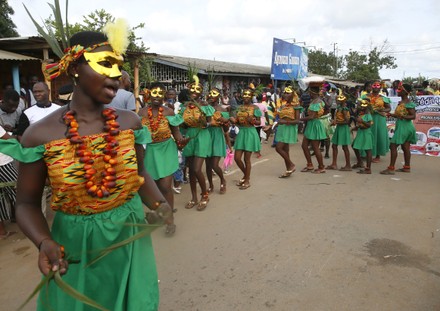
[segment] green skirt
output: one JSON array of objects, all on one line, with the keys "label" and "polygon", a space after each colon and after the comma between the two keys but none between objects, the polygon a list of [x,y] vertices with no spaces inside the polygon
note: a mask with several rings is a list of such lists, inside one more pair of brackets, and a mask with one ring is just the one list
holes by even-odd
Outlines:
[{"label": "green skirt", "polygon": [[261,150],[261,146],[260,137],[259,138],[258,133],[255,128],[256,127],[251,126],[249,127],[239,127],[239,132],[236,137],[236,139],[234,145],[234,149],[252,152],[256,152]]},{"label": "green skirt", "polygon": [[338,124],[332,137],[332,144],[345,146],[346,145],[351,145],[351,136],[350,129],[348,125],[349,124]]},{"label": "green skirt", "polygon": [[410,120],[402,120],[398,119],[396,122],[395,131],[393,137],[392,137],[390,142],[399,145],[409,142],[412,144],[416,144],[417,143],[417,139],[416,132],[413,122]]},{"label": "green skirt", "polygon": [[202,158],[211,157],[211,149],[212,143],[211,136],[207,128],[188,128],[186,133],[186,137],[190,137],[191,138],[188,143],[183,150],[183,156],[188,157],[196,156]]},{"label": "green skirt", "polygon": [[298,124],[292,125],[280,124],[282,125],[278,125],[276,134],[276,138],[277,142],[280,142],[288,144],[298,143]]},{"label": "green skirt", "polygon": [[380,156],[384,156],[389,150],[389,137],[388,130],[385,117],[380,115],[374,112],[372,115],[373,120],[373,124],[371,128],[373,136],[373,142],[372,155],[373,157]]},{"label": "green skirt", "polygon": [[211,157],[225,157],[226,155],[226,144],[223,129],[220,127],[210,127],[208,129],[211,135],[212,142],[212,146]]},{"label": "green skirt", "polygon": [[[98,251],[131,237],[143,229],[126,224],[145,224],[143,206],[140,198],[137,193],[130,201],[119,207],[106,212],[85,216],[71,215],[57,212],[52,225],[52,235],[53,239],[64,246],[66,254],[72,258],[81,260],[79,264],[70,264],[67,272],[63,277],[64,281],[102,306],[110,310],[158,310],[159,296],[158,281],[154,254],[150,236],[145,237],[113,251],[89,267],[84,267],[98,255]],[[48,287],[41,290],[39,297],[37,310],[95,311],[96,309],[82,303],[66,294],[51,281]]]},{"label": "green skirt", "polygon": [[177,146],[174,140],[171,138],[165,141],[157,143],[151,143],[147,144],[144,161],[144,163],[146,170],[154,180],[157,180],[171,175],[177,170],[179,166],[178,159],[178,151]]},{"label": "green skirt", "polygon": [[373,147],[373,135],[370,127],[366,129],[358,129],[357,134],[353,142],[353,149],[362,150],[371,150]]},{"label": "green skirt", "polygon": [[321,121],[320,119],[312,119],[307,122],[307,125],[304,134],[305,137],[310,140],[322,140],[327,138],[327,135],[325,131],[324,126]]}]

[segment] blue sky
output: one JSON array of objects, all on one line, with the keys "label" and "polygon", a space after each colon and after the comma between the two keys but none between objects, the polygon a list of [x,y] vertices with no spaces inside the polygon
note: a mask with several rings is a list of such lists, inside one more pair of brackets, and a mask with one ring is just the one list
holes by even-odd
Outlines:
[{"label": "blue sky", "polygon": [[[266,66],[271,66],[272,42],[274,37],[307,46],[311,49],[320,49],[326,52],[336,50],[338,55],[345,55],[351,50],[367,53],[372,46],[381,46],[386,39],[389,43],[387,53],[396,57],[397,69],[381,71],[381,78],[398,79],[404,77],[421,75],[430,78],[440,78],[440,40],[437,35],[440,25],[440,1],[434,0],[404,1],[390,0],[386,1],[320,0],[299,1],[261,0],[245,1],[221,0],[213,1],[185,0],[161,2],[146,0],[115,1],[111,0],[69,1],[69,22],[80,22],[83,16],[97,9],[104,9],[114,16],[128,19],[131,27],[144,22],[146,27],[135,32],[154,53],[210,59]],[[36,31],[24,9],[22,3],[26,5],[36,18],[47,18],[51,11],[46,1],[26,0],[9,0],[9,4],[16,11],[12,18],[20,35],[24,36],[37,35]]]}]

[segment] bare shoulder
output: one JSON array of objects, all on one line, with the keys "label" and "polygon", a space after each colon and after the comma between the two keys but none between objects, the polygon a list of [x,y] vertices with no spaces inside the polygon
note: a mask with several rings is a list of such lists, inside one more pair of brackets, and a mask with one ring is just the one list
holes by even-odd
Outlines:
[{"label": "bare shoulder", "polygon": [[66,126],[63,120],[64,112],[65,114],[66,109],[60,108],[55,111],[44,118],[30,125],[25,131],[20,141],[24,147],[33,147],[45,144],[51,141],[57,140],[65,138],[66,130]]},{"label": "bare shoulder", "polygon": [[118,119],[119,120],[117,120],[120,125],[121,130],[134,129],[132,130],[138,129],[142,127],[141,120],[140,116],[134,112],[129,110],[117,109]]}]

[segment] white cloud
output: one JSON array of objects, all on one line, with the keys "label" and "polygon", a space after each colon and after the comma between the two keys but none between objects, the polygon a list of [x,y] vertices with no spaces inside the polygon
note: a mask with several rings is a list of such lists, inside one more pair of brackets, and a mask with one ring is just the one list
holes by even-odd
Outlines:
[{"label": "white cloud", "polygon": [[[274,0],[270,2],[259,0],[185,0],[160,3],[150,0],[133,0],[129,1],[111,0],[78,0],[70,2],[68,19],[72,22],[80,22],[83,16],[97,9],[104,9],[114,16],[127,18],[132,26],[145,22],[145,28],[138,30],[137,35],[142,37],[150,52],[157,53],[247,63],[266,66],[270,65],[273,37],[284,39],[290,38],[325,51],[330,53],[335,46],[339,55],[344,55],[350,50],[368,52],[372,41],[374,46],[380,45],[387,38],[397,60],[398,69],[382,71],[383,78],[401,78],[403,73],[407,75],[440,76],[440,69],[437,61],[439,49],[427,50],[428,47],[440,46],[440,40],[435,38],[440,25],[437,15],[440,10],[440,0],[423,0],[408,2],[393,0],[371,0],[367,2],[344,0],[332,0],[288,1]],[[16,14],[12,17],[21,35],[37,35],[35,29],[24,10],[22,2],[28,7],[38,20],[49,17],[50,9],[46,2],[31,0],[9,0],[9,4],[14,8]],[[407,52],[418,49],[423,50],[418,52]]]}]

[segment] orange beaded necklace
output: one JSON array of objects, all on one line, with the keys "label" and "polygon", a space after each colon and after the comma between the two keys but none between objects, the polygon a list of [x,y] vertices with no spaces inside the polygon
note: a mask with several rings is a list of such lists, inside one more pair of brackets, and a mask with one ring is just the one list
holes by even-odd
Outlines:
[{"label": "orange beaded necklace", "polygon": [[90,196],[102,198],[110,195],[110,189],[116,187],[116,171],[115,167],[117,164],[117,152],[116,148],[120,145],[119,144],[115,137],[120,133],[119,124],[116,120],[118,116],[114,108],[107,108],[102,111],[102,115],[105,121],[104,131],[108,133],[103,136],[107,144],[103,152],[103,159],[105,163],[105,170],[101,173],[102,179],[98,183],[96,174],[97,170],[93,167],[94,161],[92,158],[92,152],[87,150],[87,147],[83,139],[79,136],[78,129],[78,123],[75,118],[76,111],[71,110],[67,111],[63,119],[68,128],[66,136],[70,141],[71,144],[77,145],[76,154],[79,158],[79,162],[84,163],[84,177],[86,180],[86,185],[87,192]]},{"label": "orange beaded necklace", "polygon": [[148,116],[150,128],[152,132],[156,132],[158,130],[160,123],[160,122],[163,118],[163,112],[164,108],[163,107],[159,107],[158,110],[158,114],[156,119],[155,119],[153,114],[153,110],[151,106],[149,106],[148,109]]}]

